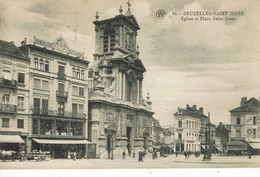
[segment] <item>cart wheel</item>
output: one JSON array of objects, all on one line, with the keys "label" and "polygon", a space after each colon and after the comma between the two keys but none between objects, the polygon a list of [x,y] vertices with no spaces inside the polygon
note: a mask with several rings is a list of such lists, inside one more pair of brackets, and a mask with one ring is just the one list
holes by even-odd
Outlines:
[{"label": "cart wheel", "polygon": [[22,156],[20,159],[21,163],[22,162],[27,160],[27,157],[26,156]]}]

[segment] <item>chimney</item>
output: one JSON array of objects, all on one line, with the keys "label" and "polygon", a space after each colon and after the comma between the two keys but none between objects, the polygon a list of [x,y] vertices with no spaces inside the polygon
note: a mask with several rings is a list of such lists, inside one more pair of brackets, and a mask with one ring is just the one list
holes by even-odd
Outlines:
[{"label": "chimney", "polygon": [[247,103],[247,97],[242,97],[241,100],[240,106],[244,106],[245,104],[246,101]]},{"label": "chimney", "polygon": [[189,104],[187,104],[186,107],[187,110],[189,108]]},{"label": "chimney", "polygon": [[9,42],[13,45],[15,45],[15,42],[13,41]]},{"label": "chimney", "polygon": [[203,114],[203,107],[200,107],[199,110],[200,113]]},{"label": "chimney", "polygon": [[26,38],[22,41],[21,42],[21,46],[25,46],[27,43],[27,39]]},{"label": "chimney", "polygon": [[193,109],[197,109],[196,105],[193,105],[192,109],[193,107]]}]

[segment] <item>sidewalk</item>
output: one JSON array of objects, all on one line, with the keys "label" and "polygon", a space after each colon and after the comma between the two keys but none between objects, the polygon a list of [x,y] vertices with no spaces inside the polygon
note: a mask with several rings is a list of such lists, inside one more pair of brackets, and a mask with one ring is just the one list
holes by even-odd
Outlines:
[{"label": "sidewalk", "polygon": [[248,156],[224,156],[212,155],[211,161],[203,161],[203,154],[201,154],[200,157],[197,158],[192,155],[187,159],[186,160],[184,155],[179,155],[178,157],[174,157],[173,160],[173,162],[178,163],[196,163],[213,164],[242,164],[251,163],[256,161],[259,162],[258,159],[259,161],[260,156],[252,156],[252,159],[249,159]]}]

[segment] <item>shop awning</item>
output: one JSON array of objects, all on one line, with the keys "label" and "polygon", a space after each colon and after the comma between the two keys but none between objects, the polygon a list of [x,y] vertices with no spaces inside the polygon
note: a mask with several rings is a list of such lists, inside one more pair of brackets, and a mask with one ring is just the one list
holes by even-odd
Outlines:
[{"label": "shop awning", "polygon": [[0,143],[25,143],[23,139],[18,135],[0,135]]},{"label": "shop awning", "polygon": [[69,140],[53,139],[33,139],[34,141],[40,144],[89,144],[90,142],[86,140]]},{"label": "shop awning", "polygon": [[243,142],[239,141],[231,141],[227,143],[227,150],[247,150],[247,144]]},{"label": "shop awning", "polygon": [[249,143],[250,146],[254,149],[260,149],[260,143]]}]

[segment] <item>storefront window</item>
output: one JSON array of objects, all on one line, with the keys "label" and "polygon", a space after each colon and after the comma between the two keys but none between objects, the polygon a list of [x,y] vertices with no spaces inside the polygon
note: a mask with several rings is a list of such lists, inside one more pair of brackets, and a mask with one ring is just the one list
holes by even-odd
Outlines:
[{"label": "storefront window", "polygon": [[55,134],[54,133],[53,131],[54,129],[53,130],[54,126],[54,121],[52,120],[45,120],[41,119],[40,122],[40,134],[51,135]]},{"label": "storefront window", "polygon": [[78,135],[83,136],[83,122],[79,122],[73,121],[71,123],[71,131],[72,135]]},{"label": "storefront window", "polygon": [[67,121],[56,121],[56,135],[64,135],[62,136],[68,135],[68,128],[69,122]]}]

